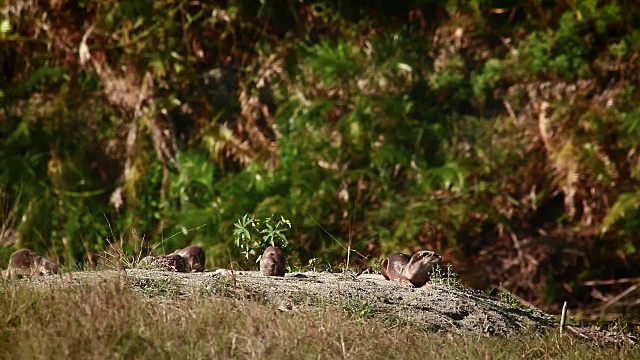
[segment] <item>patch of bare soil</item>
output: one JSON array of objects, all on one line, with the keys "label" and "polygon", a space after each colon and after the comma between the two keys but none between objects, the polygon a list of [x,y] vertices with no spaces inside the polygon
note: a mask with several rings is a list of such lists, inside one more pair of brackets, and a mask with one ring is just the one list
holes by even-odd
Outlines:
[{"label": "patch of bare soil", "polygon": [[[558,330],[558,325],[552,316],[535,309],[529,309],[510,305],[487,297],[480,293],[464,290],[453,289],[443,285],[428,284],[421,288],[410,288],[383,279],[378,275],[367,275],[359,276],[342,274],[309,272],[288,274],[284,277],[267,277],[253,271],[209,271],[201,273],[181,273],[142,269],[127,269],[126,277],[133,288],[143,296],[153,298],[162,297],[167,299],[205,294],[251,300],[261,301],[272,305],[280,311],[299,311],[327,305],[340,306],[345,312],[358,316],[381,318],[393,325],[409,324],[432,332],[492,335],[508,337],[522,331],[533,331]],[[73,272],[54,277],[39,278],[51,285],[57,283],[63,286],[103,279],[114,279],[118,277],[118,271],[94,271],[90,272]],[[570,335],[599,342],[614,343],[634,342],[629,336],[610,332],[592,327],[571,326],[566,330]]]}]

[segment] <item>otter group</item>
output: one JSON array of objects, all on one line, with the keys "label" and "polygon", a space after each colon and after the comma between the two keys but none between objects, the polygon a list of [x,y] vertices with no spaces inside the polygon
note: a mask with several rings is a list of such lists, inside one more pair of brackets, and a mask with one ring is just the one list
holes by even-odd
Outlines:
[{"label": "otter group", "polygon": [[[205,270],[205,254],[203,249],[198,246],[189,246],[185,248],[177,250],[170,254],[165,256],[148,256],[141,261],[144,266],[152,266],[161,268],[168,271],[179,272],[201,272]],[[266,276],[275,276],[284,277],[286,266],[286,257],[283,251],[279,248],[272,246],[268,246],[261,257],[260,264],[260,272]]]},{"label": "otter group", "polygon": [[[417,251],[412,257],[402,253],[395,253],[381,261],[381,273],[386,280],[395,281],[410,287],[420,287],[429,282],[434,265],[443,259],[440,255],[432,251]],[[181,272],[203,272],[205,268],[205,253],[203,247],[191,245],[164,256],[149,255],[141,261],[142,265],[159,267],[168,271]],[[7,277],[58,274],[58,265],[48,258],[40,255],[34,251],[26,248],[16,251],[11,255],[8,267],[4,273]],[[286,256],[280,248],[269,246],[265,250],[260,260],[260,272],[265,276],[273,276],[284,277],[286,267]]]},{"label": "otter group", "polygon": [[[433,270],[434,265],[442,260],[442,256],[432,251],[423,250],[417,252],[411,257],[402,253],[395,253],[381,261],[381,271],[384,278],[391,281],[396,281],[403,285],[411,287],[419,287],[423,286],[430,281],[430,276]],[[260,272],[266,276],[284,276],[286,265],[286,258],[283,251],[277,247],[269,246],[264,252],[260,261]]]}]

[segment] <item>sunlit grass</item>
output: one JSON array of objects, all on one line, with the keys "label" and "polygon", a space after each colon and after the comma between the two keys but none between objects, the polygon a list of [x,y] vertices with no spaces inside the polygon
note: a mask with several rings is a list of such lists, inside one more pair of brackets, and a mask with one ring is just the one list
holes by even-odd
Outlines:
[{"label": "sunlit grass", "polygon": [[57,285],[37,285],[25,281],[0,283],[0,358],[14,359],[65,358],[99,359],[112,358],[276,358],[280,359],[321,358],[384,359],[390,358],[419,359],[455,358],[470,359],[486,358],[495,359],[563,359],[631,358],[640,356],[636,349],[597,346],[557,335],[525,334],[507,339],[468,335],[431,333],[403,324],[391,326],[379,319],[352,315],[341,307],[322,307],[316,310],[282,312],[269,305],[207,295],[195,295],[184,298],[146,297],[134,292],[124,280],[107,279],[88,284],[61,288]]}]

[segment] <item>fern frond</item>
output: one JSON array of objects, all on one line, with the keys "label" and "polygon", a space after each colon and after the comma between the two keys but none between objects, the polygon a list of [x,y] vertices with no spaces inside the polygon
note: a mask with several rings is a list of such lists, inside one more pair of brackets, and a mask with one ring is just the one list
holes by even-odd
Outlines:
[{"label": "fern frond", "polygon": [[640,206],[640,190],[637,191],[624,193],[619,196],[616,202],[609,210],[603,220],[601,231],[602,234],[606,233],[610,227],[620,220],[628,216]]},{"label": "fern frond", "polygon": [[550,154],[550,157],[553,163],[555,181],[564,194],[565,207],[568,213],[572,218],[576,212],[574,201],[578,186],[580,160],[575,147],[571,139],[568,139],[558,151]]}]

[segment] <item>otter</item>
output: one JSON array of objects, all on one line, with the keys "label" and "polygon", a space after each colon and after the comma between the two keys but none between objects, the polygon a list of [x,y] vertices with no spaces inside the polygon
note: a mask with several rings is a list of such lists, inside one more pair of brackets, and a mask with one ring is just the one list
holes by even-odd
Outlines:
[{"label": "otter", "polygon": [[160,256],[150,255],[142,259],[140,263],[141,263],[142,267],[158,267],[168,271],[177,272],[186,272],[186,268],[187,268],[185,259],[181,256],[176,254],[171,254],[164,256]]},{"label": "otter", "polygon": [[420,287],[427,283],[430,279],[430,274],[435,264],[441,261],[442,257],[438,254],[432,251],[419,251],[411,257],[402,253],[395,253],[381,261],[382,274],[386,280],[397,281],[402,284],[412,287]]},{"label": "otter", "polygon": [[169,271],[178,272],[186,272],[186,262],[184,258],[179,255],[175,254],[171,254],[164,256],[158,256],[156,259],[156,263],[162,267]]},{"label": "otter", "polygon": [[15,251],[10,257],[9,264],[5,273],[7,277],[23,276],[58,274],[58,265],[48,258],[40,255],[36,252],[29,249],[25,248]]},{"label": "otter", "polygon": [[286,262],[286,258],[283,251],[277,247],[269,246],[264,252],[260,261],[260,270],[263,275],[268,276],[278,276],[282,277],[285,273]]},{"label": "otter", "polygon": [[205,253],[203,248],[199,246],[194,246],[192,245],[175,251],[170,255],[178,255],[184,258],[186,265],[186,272],[203,272],[205,269]]}]

